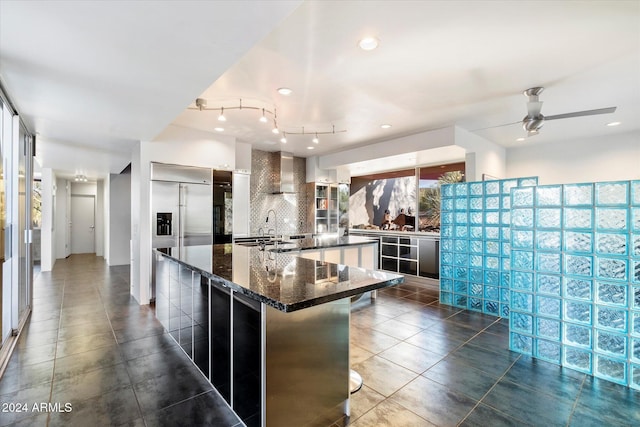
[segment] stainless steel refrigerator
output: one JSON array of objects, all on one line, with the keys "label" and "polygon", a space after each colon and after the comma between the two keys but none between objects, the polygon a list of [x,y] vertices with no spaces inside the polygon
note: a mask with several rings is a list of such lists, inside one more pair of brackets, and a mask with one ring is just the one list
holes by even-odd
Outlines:
[{"label": "stainless steel refrigerator", "polygon": [[198,245],[213,245],[213,210],[212,169],[152,163],[151,168],[151,195],[152,217],[152,247],[157,248],[171,255],[178,256],[184,251],[184,247]]}]

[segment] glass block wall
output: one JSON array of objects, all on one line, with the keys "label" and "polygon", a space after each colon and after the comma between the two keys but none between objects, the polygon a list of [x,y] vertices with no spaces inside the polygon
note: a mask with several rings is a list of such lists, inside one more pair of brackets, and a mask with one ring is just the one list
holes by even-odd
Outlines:
[{"label": "glass block wall", "polygon": [[537,177],[524,178],[499,180],[442,185],[441,191],[440,294],[441,303],[497,316],[509,317],[510,254],[510,225],[511,221],[510,194],[512,188],[537,185]]},{"label": "glass block wall", "polygon": [[582,184],[552,185],[513,189],[511,195],[511,260],[510,349],[640,390],[640,181],[624,181]]}]

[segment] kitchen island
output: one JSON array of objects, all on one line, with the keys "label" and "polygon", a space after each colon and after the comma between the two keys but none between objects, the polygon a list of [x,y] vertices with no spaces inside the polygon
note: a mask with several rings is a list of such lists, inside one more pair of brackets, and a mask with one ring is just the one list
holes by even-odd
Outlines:
[{"label": "kitchen island", "polygon": [[[349,334],[350,300],[352,296],[401,283],[404,277],[396,274],[301,257],[301,247],[309,248],[310,242],[298,244],[287,242],[270,245],[246,246],[235,244],[187,247],[179,258],[155,251],[156,316],[192,360],[226,400],[247,426],[330,425],[344,413],[349,414]],[[330,249],[334,244],[344,248],[367,245],[372,242],[346,238],[314,242],[316,250]]]}]

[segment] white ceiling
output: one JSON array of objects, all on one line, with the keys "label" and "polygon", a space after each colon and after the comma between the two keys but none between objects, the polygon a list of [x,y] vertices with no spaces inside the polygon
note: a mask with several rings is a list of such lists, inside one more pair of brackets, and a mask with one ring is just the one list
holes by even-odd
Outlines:
[{"label": "white ceiling", "polygon": [[[307,150],[313,135],[289,136],[285,147],[258,118],[257,110],[226,111],[225,133],[269,152],[283,149],[302,157],[333,152],[455,124],[509,148],[525,133],[519,125],[477,130],[521,120],[526,113],[526,98],[520,93],[531,86],[544,86],[542,112],[546,115],[617,106],[615,114],[549,121],[538,136],[526,140],[523,144],[543,144],[623,132],[640,132],[640,1],[458,1],[150,2],[0,2],[0,77],[32,130],[39,133],[42,166],[63,170],[87,168],[86,158],[77,167],[69,156],[58,156],[62,151],[81,152],[80,146],[101,148],[98,157],[112,156],[125,166],[132,141],[152,138],[170,123],[215,132],[217,112],[185,109],[198,97],[207,98],[209,107],[243,105],[277,110],[277,120],[280,130],[311,133],[341,129],[347,132],[323,136],[313,151]],[[359,39],[369,34],[380,39],[380,48],[367,53],[356,46]],[[286,98],[275,91],[285,85],[295,92]],[[623,124],[613,128],[604,125],[615,120]],[[382,123],[392,124],[391,129],[380,129]]]}]

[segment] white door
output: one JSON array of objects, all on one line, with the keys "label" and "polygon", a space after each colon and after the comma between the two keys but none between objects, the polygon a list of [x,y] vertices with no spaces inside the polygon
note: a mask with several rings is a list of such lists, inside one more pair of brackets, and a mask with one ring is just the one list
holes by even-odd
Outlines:
[{"label": "white door", "polygon": [[81,196],[71,195],[71,221],[70,225],[71,233],[71,253],[75,254],[84,253],[95,253],[95,227],[94,196]]}]

